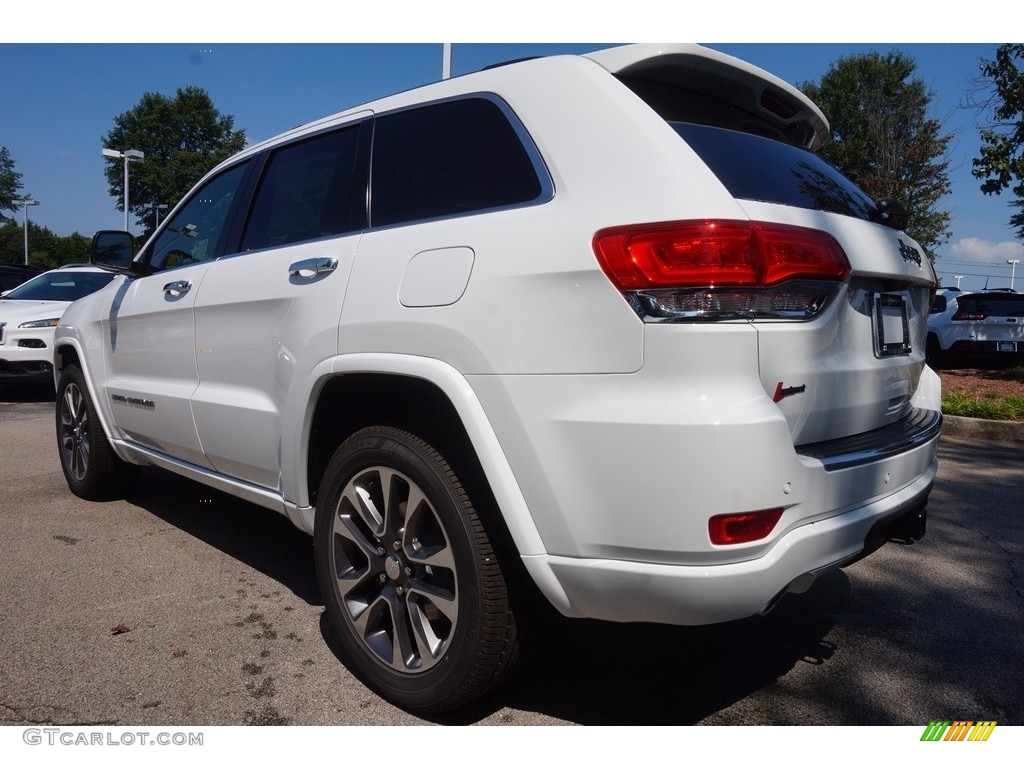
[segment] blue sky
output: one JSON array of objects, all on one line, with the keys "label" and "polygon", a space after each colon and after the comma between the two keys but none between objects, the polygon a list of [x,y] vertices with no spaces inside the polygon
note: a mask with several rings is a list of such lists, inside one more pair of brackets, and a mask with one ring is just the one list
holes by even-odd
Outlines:
[{"label": "blue sky", "polygon": [[[52,42],[36,42],[31,35],[0,35],[0,69],[5,75],[4,109],[0,113],[0,144],[10,149],[26,192],[41,202],[29,210],[30,219],[62,235],[123,226],[123,217],[107,193],[100,137],[112,128],[114,116],[131,108],[147,90],[172,95],[177,87],[194,85],[207,89],[220,112],[231,115],[252,142],[267,138],[293,127],[362,102],[440,78],[442,51],[441,43],[218,43],[214,41],[122,43],[86,30],[84,34],[65,33]],[[696,41],[754,63],[792,83],[818,79],[838,57],[870,50],[900,50],[916,58],[917,74],[934,94],[933,113],[955,137],[950,154],[953,191],[941,205],[953,213],[951,240],[939,250],[938,270],[945,283],[954,285],[953,274],[964,275],[962,287],[981,288],[988,275],[992,286],[1009,285],[1008,258],[1023,258],[1024,248],[1007,225],[1009,197],[984,197],[969,170],[979,145],[974,113],[958,108],[982,57],[993,57],[995,43],[732,43],[719,25],[709,24]],[[589,51],[612,43],[492,43],[454,43],[452,61],[453,75],[470,72],[488,64],[523,56]],[[258,39],[295,39],[272,25],[268,28],[250,27]],[[618,29],[614,24],[590,30],[593,40],[609,39]],[[210,27],[215,39],[235,39],[230,27]],[[453,39],[472,39],[468,32],[453,28]],[[169,38],[181,40],[182,28],[169,27]],[[658,25],[648,18],[647,37]]]}]

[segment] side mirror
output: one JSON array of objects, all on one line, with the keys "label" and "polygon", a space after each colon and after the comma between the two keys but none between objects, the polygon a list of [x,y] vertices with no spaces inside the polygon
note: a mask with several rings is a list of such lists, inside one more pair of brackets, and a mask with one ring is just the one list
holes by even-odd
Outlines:
[{"label": "side mirror", "polygon": [[132,271],[132,265],[135,251],[134,244],[134,239],[130,233],[121,231],[109,230],[95,232],[89,250],[90,261],[93,265],[115,271],[128,273]]}]

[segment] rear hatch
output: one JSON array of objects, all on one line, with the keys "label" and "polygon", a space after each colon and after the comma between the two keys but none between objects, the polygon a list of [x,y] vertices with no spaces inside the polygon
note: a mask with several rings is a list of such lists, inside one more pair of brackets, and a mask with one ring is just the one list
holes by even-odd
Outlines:
[{"label": "rear hatch", "polygon": [[962,295],[957,298],[957,309],[950,320],[952,324],[965,326],[967,332],[958,332],[956,338],[993,344],[996,352],[1024,353],[1024,295],[1008,292],[990,291],[988,292]]},{"label": "rear hatch", "polygon": [[[758,372],[765,391],[786,417],[795,445],[835,440],[879,429],[907,417],[924,367],[924,344],[934,273],[921,248],[903,232],[887,225],[892,209],[885,211],[845,177],[811,151],[829,132],[825,117],[803,94],[771,75],[732,58],[697,47],[682,47],[623,52],[599,60],[664,118],[739,203],[750,222],[708,222],[709,240],[699,242],[698,222],[685,222],[660,243],[643,245],[654,260],[659,248],[672,249],[682,279],[673,285],[671,267],[657,275],[656,290],[634,290],[635,307],[647,322],[750,323],[758,330]],[[750,241],[732,253],[719,233],[731,228]],[[744,249],[758,251],[761,267],[749,267]],[[629,289],[627,275],[619,288]]]}]

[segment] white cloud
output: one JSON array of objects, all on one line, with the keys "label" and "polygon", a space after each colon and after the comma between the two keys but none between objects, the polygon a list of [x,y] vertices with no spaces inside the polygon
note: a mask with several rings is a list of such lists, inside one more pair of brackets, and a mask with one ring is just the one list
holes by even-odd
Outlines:
[{"label": "white cloud", "polygon": [[951,246],[951,256],[957,260],[978,263],[1005,264],[1007,259],[1019,259],[1024,258],[1024,244],[1014,241],[993,242],[982,238],[966,237]]}]

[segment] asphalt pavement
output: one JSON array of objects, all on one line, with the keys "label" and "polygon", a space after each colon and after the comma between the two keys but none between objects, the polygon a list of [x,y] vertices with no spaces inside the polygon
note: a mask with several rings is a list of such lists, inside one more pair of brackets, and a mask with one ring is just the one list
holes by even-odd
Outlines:
[{"label": "asphalt pavement", "polygon": [[[59,467],[54,439],[52,394],[0,386],[0,711],[0,725],[53,725],[410,724],[426,722],[380,700],[347,670],[325,620],[313,568],[311,540],[282,517],[156,469],[143,469],[137,488],[123,501],[87,503],[69,494]],[[507,685],[470,709],[430,722],[491,725],[614,724],[924,725],[935,719],[996,720],[1001,724],[1024,724],[1024,525],[1020,500],[1024,476],[1024,445],[943,436],[940,472],[931,500],[927,536],[913,545],[888,544],[869,558],[820,579],[806,595],[789,597],[767,617],[700,629],[555,620],[532,663]]]}]

